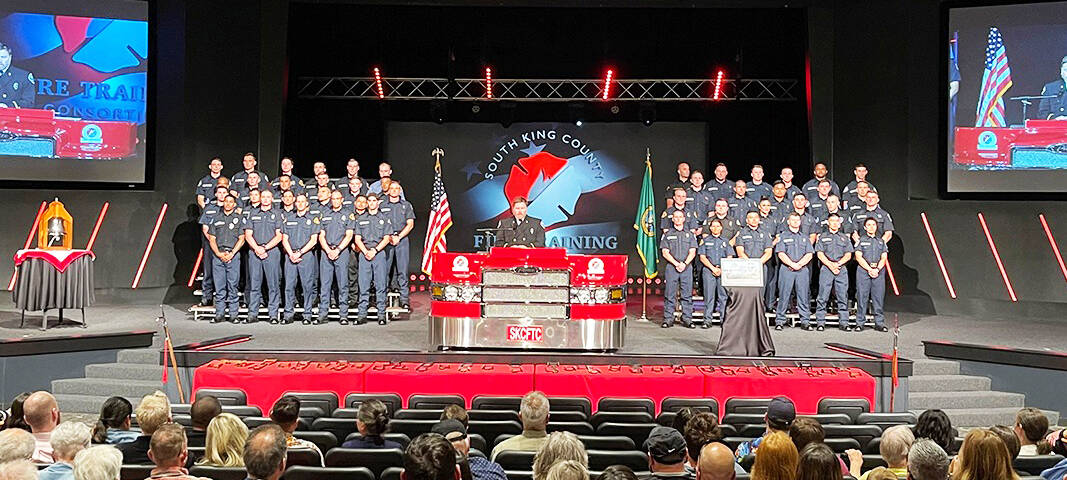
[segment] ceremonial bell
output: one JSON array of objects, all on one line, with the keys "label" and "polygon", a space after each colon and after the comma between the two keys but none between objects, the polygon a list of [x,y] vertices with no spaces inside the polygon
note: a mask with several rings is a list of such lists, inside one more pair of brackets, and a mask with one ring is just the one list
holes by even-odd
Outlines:
[{"label": "ceremonial bell", "polygon": [[62,202],[57,198],[49,204],[42,217],[38,231],[38,248],[57,250],[63,249],[68,250],[72,248],[72,234],[73,229],[72,218],[66,210]]}]

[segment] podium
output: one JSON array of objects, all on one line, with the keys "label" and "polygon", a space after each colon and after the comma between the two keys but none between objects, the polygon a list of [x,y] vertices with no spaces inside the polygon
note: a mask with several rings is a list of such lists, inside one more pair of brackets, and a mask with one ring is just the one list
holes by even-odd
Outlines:
[{"label": "podium", "polygon": [[723,315],[721,335],[715,354],[725,356],[774,356],[774,347],[765,314],[766,308],[764,300],[764,265],[757,259],[724,258],[722,262],[722,279],[727,295],[726,310]]}]

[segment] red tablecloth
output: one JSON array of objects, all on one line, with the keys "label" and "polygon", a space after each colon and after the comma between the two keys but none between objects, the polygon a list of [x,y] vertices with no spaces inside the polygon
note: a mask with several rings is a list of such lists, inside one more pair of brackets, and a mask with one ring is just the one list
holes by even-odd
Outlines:
[{"label": "red tablecloth", "polygon": [[64,272],[69,265],[77,259],[87,255],[95,259],[95,254],[88,250],[77,249],[67,250],[53,250],[31,249],[26,249],[17,251],[14,257],[14,263],[16,267],[28,258],[38,258],[46,261],[53,266],[60,272]]},{"label": "red tablecloth", "polygon": [[195,369],[193,383],[193,390],[204,388],[239,388],[247,394],[249,405],[259,406],[266,416],[276,400],[288,391],[311,392],[335,392],[342,403],[347,394],[364,391],[364,372],[372,365],[367,362],[325,362],[264,360],[260,361],[230,360],[214,360]]},{"label": "red tablecloth", "polygon": [[700,367],[705,376],[704,395],[718,400],[723,406],[728,398],[766,398],[783,395],[793,400],[798,414],[816,414],[819,400],[823,398],[867,398],[874,410],[876,379],[859,368],[831,368],[827,367],[809,368],[775,367]]},{"label": "red tablecloth", "polygon": [[534,389],[534,365],[478,364],[444,363],[424,364],[409,362],[390,364],[383,362],[377,362],[365,372],[364,387],[366,393],[396,393],[400,395],[406,409],[408,397],[413,394],[460,394],[466,399],[466,407],[470,406],[472,397],[480,395],[495,396],[521,396]]},{"label": "red tablecloth", "polygon": [[652,399],[658,409],[662,399],[666,397],[702,397],[704,392],[704,376],[696,366],[646,366],[604,365],[589,366],[581,365],[545,365],[541,364],[536,367],[534,383],[537,389],[549,396],[588,397],[595,408],[600,399],[604,397],[642,397]]}]

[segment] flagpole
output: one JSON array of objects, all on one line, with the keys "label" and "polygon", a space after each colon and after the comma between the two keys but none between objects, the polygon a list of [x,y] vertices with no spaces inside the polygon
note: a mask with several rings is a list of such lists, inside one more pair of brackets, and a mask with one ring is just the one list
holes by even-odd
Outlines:
[{"label": "flagpole", "polygon": [[[647,266],[643,272],[642,291],[642,314],[639,321],[648,321],[646,307],[647,286],[649,281],[647,273]],[[646,147],[646,164],[650,164],[650,148]]]}]

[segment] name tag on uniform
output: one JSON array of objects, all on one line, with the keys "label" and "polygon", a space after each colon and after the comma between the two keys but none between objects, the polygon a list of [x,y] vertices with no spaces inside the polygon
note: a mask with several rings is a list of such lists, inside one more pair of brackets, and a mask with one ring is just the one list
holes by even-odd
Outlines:
[{"label": "name tag on uniform", "polygon": [[664,237],[668,240],[674,240],[678,237],[673,235],[671,236]]},{"label": "name tag on uniform", "polygon": [[285,223],[287,224],[285,225],[290,226],[294,226],[298,225],[298,222],[294,221],[289,221]]},{"label": "name tag on uniform", "polygon": [[358,223],[361,225],[369,225],[370,222],[367,220],[363,220]]},{"label": "name tag on uniform", "polygon": [[326,216],[328,217],[323,217],[323,220],[326,221],[330,221],[334,218],[331,216]]},{"label": "name tag on uniform", "polygon": [[869,242],[860,242],[860,245],[863,246],[869,246],[872,244]]},{"label": "name tag on uniform", "polygon": [[832,239],[830,238],[825,238],[820,241],[824,242],[828,242],[827,243],[832,241]]},{"label": "name tag on uniform", "polygon": [[791,243],[795,240],[791,238],[787,238],[782,240],[784,244],[785,243]]}]

